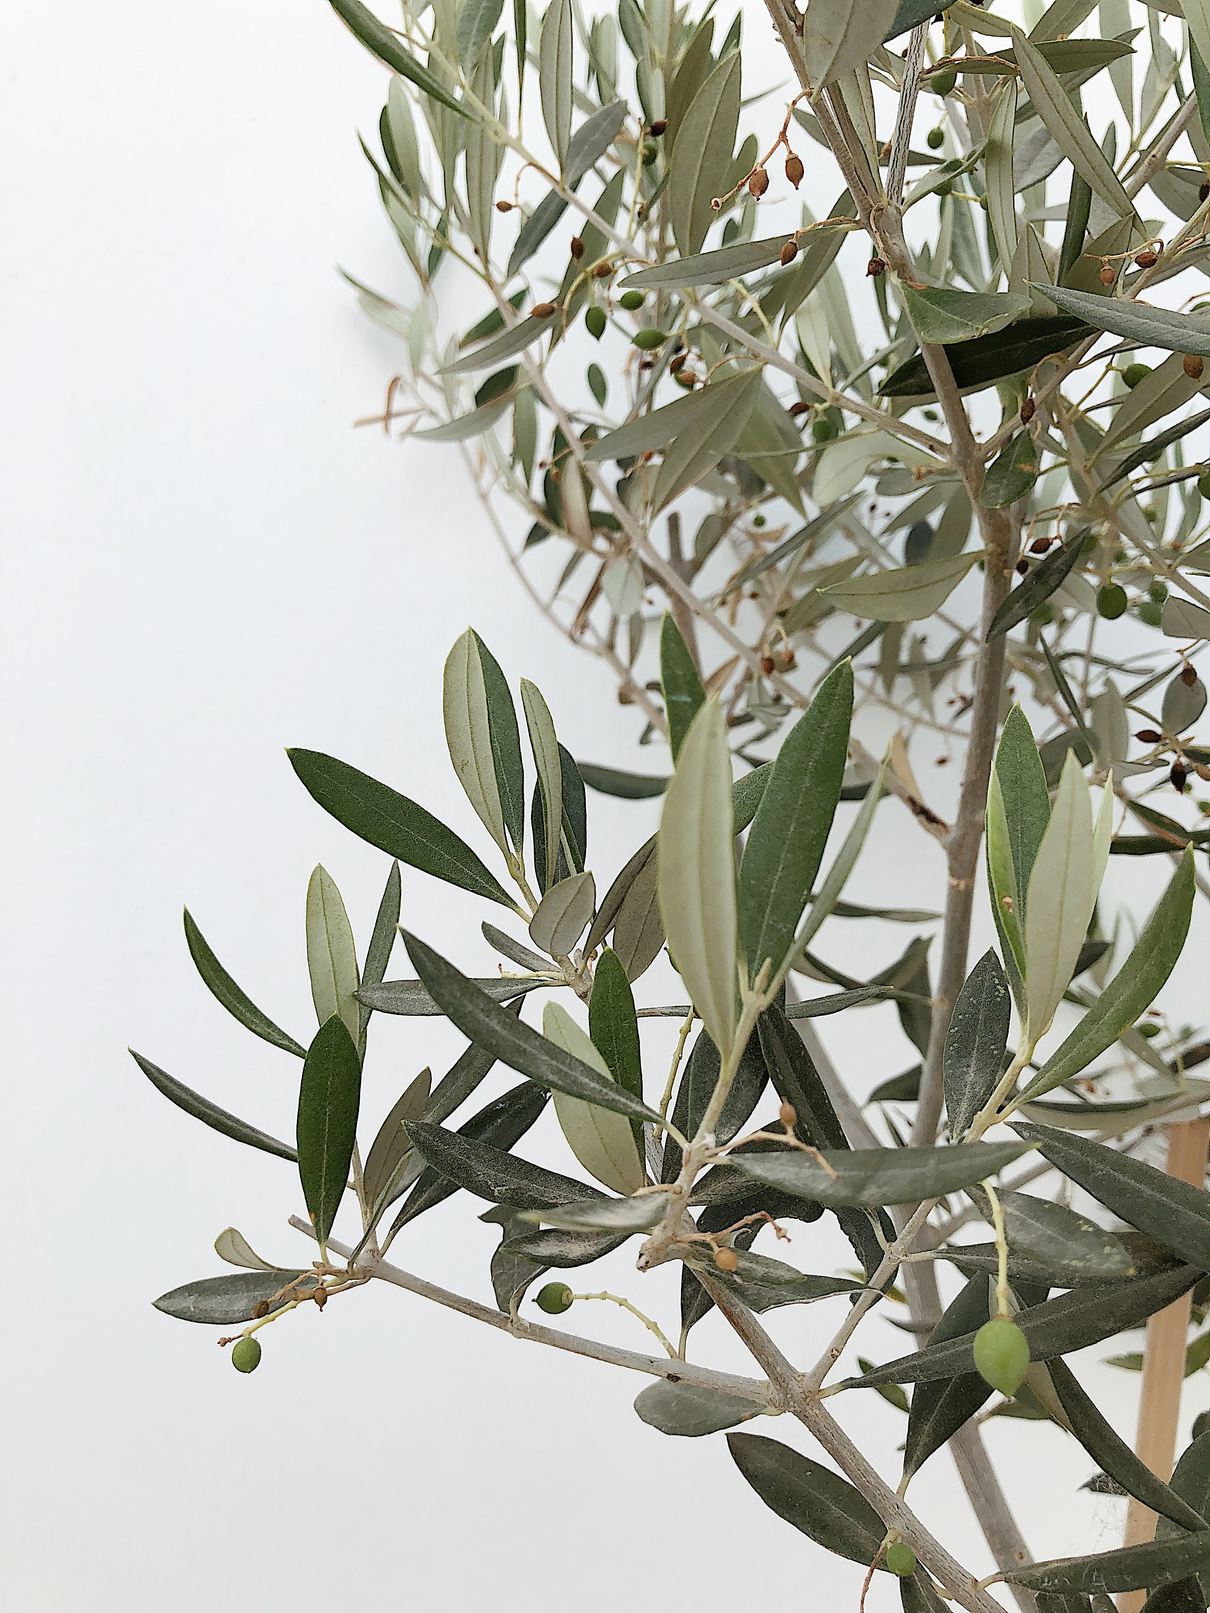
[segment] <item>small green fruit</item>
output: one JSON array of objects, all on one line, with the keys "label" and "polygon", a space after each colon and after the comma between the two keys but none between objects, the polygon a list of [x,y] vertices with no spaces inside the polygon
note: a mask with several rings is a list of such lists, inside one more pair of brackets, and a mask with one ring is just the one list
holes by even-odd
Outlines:
[{"label": "small green fruit", "polygon": [[572,1290],[566,1283],[553,1282],[545,1285],[536,1296],[536,1304],[547,1314],[558,1315],[570,1308],[574,1298]]},{"label": "small green fruit", "polygon": [[1122,373],[1123,381],[1128,388],[1133,389],[1137,386],[1152,373],[1150,366],[1137,362],[1129,364]]},{"label": "small green fruit", "polygon": [[1198,477],[1196,485],[1199,493],[1203,498],[1210,500],[1210,470],[1204,472]]},{"label": "small green fruit", "polygon": [[658,146],[652,141],[648,140],[643,142],[641,149],[641,161],[643,166],[650,166],[656,161],[658,154]]},{"label": "small green fruit", "polygon": [[1160,627],[1162,618],[1162,606],[1151,600],[1145,600],[1138,606],[1138,613],[1139,619],[1149,626]]},{"label": "small green fruit", "polygon": [[590,306],[585,313],[585,325],[587,330],[596,340],[600,340],[605,330],[607,321],[604,309],[598,306]]},{"label": "small green fruit", "polygon": [[653,351],[662,346],[668,339],[667,333],[653,327],[644,327],[634,334],[632,339],[634,346],[646,351]]},{"label": "small green fruit", "polygon": [[976,1334],[973,1349],[976,1369],[986,1382],[1006,1396],[1014,1395],[1024,1381],[1030,1362],[1029,1342],[1015,1323],[1005,1318],[989,1320]]},{"label": "small green fruit", "polygon": [[1161,581],[1156,581],[1151,584],[1149,588],[1149,596],[1151,600],[1159,604],[1163,604],[1166,600],[1168,596],[1168,588],[1167,584]]},{"label": "small green fruit", "polygon": [[1097,609],[1100,616],[1110,620],[1119,618],[1127,610],[1128,600],[1125,591],[1120,585],[1111,583],[1102,586],[1097,595]]},{"label": "small green fruit", "polygon": [[941,73],[937,73],[932,76],[928,86],[933,93],[942,96],[948,95],[954,88],[956,84],[956,72],[951,69]]},{"label": "small green fruit", "polygon": [[944,144],[944,132],[942,128],[938,127],[929,131],[926,137],[926,142],[929,148],[935,150],[939,149]]},{"label": "small green fruit", "polygon": [[231,1357],[232,1364],[240,1373],[250,1373],[256,1369],[261,1360],[262,1350],[259,1341],[253,1337],[241,1337],[233,1347]]},{"label": "small green fruit", "polygon": [[752,517],[752,525],[756,528],[762,528],[767,524],[766,519],[763,515],[758,513]]},{"label": "small green fruit", "polygon": [[619,299],[621,307],[628,311],[634,311],[641,307],[644,301],[644,294],[640,291],[632,289],[624,292]]},{"label": "small green fruit", "polygon": [[909,1546],[902,1542],[896,1542],[889,1547],[886,1554],[886,1565],[889,1571],[900,1577],[909,1577],[915,1573],[917,1566],[915,1554]]},{"label": "small green fruit", "polygon": [[1149,1039],[1157,1037],[1161,1034],[1162,1027],[1152,1022],[1143,1022],[1135,1025],[1134,1029],[1141,1035]]}]

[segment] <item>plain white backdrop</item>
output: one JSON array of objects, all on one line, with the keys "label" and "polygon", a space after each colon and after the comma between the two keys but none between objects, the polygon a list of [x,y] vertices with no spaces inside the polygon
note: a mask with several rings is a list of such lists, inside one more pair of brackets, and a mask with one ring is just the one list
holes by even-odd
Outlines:
[{"label": "plain white backdrop", "polygon": [[[364,946],[387,864],[313,805],[286,764],[285,744],[328,749],[417,797],[482,846],[447,762],[440,725],[440,667],[451,641],[472,621],[511,673],[537,680],[580,755],[634,766],[635,719],[523,600],[449,449],[395,446],[350,422],[380,406],[397,348],[360,315],[335,263],[389,292],[407,285],[354,132],[373,129],[386,81],[319,0],[168,6],[143,0],[3,7],[3,507],[4,925],[4,1444],[0,1603],[14,1613],[198,1613],[229,1602],[310,1613],[358,1606],[604,1612],[640,1606],[785,1610],[854,1605],[861,1572],[820,1553],[760,1507],[732,1469],[721,1441],[665,1441],[629,1410],[641,1380],[513,1341],[395,1291],[365,1290],[268,1330],[261,1370],[238,1378],[208,1330],[165,1319],[149,1300],[178,1283],[222,1270],[210,1245],[228,1222],[283,1265],[308,1258],[285,1218],[300,1206],[293,1169],[194,1125],[151,1090],[125,1051],[128,1043],[268,1131],[291,1134],[298,1066],[226,1017],[193,973],[180,928],[183,901],[252,997],[304,1042],[313,1023],[302,940],[305,881],[319,859],[340,883]],[[1113,1542],[1117,1506],[1076,1494],[1092,1464],[1059,1433],[1000,1422],[989,1431],[1035,1549],[1044,1554]],[[490,1230],[462,1199],[419,1223],[407,1255],[418,1270],[486,1299]],[[440,1074],[462,1043],[433,1020],[382,1026],[365,1090],[373,1124],[425,1062]],[[405,921],[468,966],[491,966],[474,933],[484,906],[404,870]],[[986,1562],[946,1455],[913,1487],[927,1520],[975,1567]],[[606,879],[655,823],[655,809],[591,799],[591,836]],[[928,902],[937,870],[904,819],[887,816],[897,902]],[[845,1406],[845,1419],[895,1482],[899,1417],[872,1394]],[[860,1091],[913,1060],[899,1039],[889,1065],[860,1052],[898,1029],[879,1009],[858,1040],[832,1039]],[[804,1355],[836,1325],[828,1306],[779,1317],[779,1335]],[[672,1317],[674,1281],[637,1278],[623,1258],[607,1278]],[[647,1336],[599,1306],[579,1324],[640,1349]],[[740,1368],[738,1350],[709,1322],[701,1348]],[[809,1269],[835,1270],[848,1251],[821,1235]],[[878,1348],[897,1354],[904,1338],[884,1325]]]}]

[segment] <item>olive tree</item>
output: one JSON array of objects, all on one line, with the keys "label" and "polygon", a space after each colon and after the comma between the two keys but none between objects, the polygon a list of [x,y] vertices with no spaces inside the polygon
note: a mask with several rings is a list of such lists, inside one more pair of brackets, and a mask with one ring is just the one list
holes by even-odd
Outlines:
[{"label": "olive tree", "polygon": [[[228,1228],[215,1248],[239,1273],[191,1282],[156,1301],[169,1315],[228,1327],[237,1369],[258,1366],[263,1328],[372,1280],[396,1285],[514,1335],[649,1375],[637,1414],[673,1437],[726,1433],[737,1470],[764,1503],[823,1548],[899,1579],[904,1608],[994,1610],[1000,1581],[1022,1608],[1202,1607],[1210,1564],[1210,1432],[1172,1462],[1188,1320],[1210,1301],[1205,1084],[1188,1074],[1210,1049],[1155,1004],[1187,942],[1209,833],[1189,792],[1210,767],[1194,731],[1207,699],[1193,662],[1210,633],[1202,466],[1185,451],[1210,414],[1199,406],[1210,322],[1184,307],[1210,271],[1210,3],[1069,0],[991,8],[956,0],[770,0],[746,25],[771,24],[793,85],[745,100],[742,21],[631,0],[589,18],[566,0],[533,17],[522,0],[436,0],[387,24],[356,0],[330,0],[349,30],[393,72],[370,162],[414,285],[407,306],[359,285],[363,306],[407,345],[380,422],[414,440],[457,446],[520,580],[552,622],[605,663],[662,771],[591,762],[533,684],[511,679],[473,630],[452,647],[443,678],[448,750],[485,852],[394,787],[314,750],[289,752],[298,779],[327,814],[392,860],[378,916],[359,948],[335,882],[317,867],[307,892],[307,951],[319,1030],[297,1041],[254,1006],[186,913],[189,952],[214,996],[253,1033],[302,1061],[296,1138],[276,1140],[135,1055],[163,1095],[217,1132],[297,1163],[314,1259],[280,1270]],[[979,1433],[991,1409],[1055,1421],[1087,1450],[1102,1486],[1132,1499],[1125,1547],[1036,1564]],[[945,854],[936,961],[923,933],[883,970],[857,979],[827,960],[823,925],[931,917],[844,899],[877,817],[896,801]],[[458,1192],[502,1230],[489,1275],[494,1304],[439,1288],[389,1258],[423,1212]],[[387,977],[399,930],[402,864],[493,905],[481,935],[509,967],[475,979],[405,929],[409,974]],[[468,1044],[440,1081],[423,1068],[376,1130],[359,1111],[372,1017],[443,1015]],[[827,1056],[813,1021],[891,1000],[920,1061],[859,1102]],[[1116,1432],[1064,1358],[1150,1320],[1137,1453]],[[949,1446],[999,1569],[979,1583],[911,1505],[911,1476]],[[585,790],[662,798],[660,828],[619,868],[593,871]],[[907,1415],[901,1481],[886,1479],[895,1454],[857,1449],[828,1401],[874,1387]],[[824,1275],[774,1257],[787,1224],[827,1216],[851,1242],[860,1270]],[[537,1322],[593,1298],[619,1302],[660,1342],[646,1354]],[[816,1362],[789,1360],[760,1319],[766,1311],[811,1302],[835,1311],[833,1337]],[[1111,913],[1099,896],[1111,855],[1149,858],[1150,911]],[[638,1275],[627,1295],[577,1294],[564,1276],[633,1240]],[[860,1354],[867,1320],[901,1300],[921,1347],[879,1364]],[[751,1377],[697,1360],[692,1329],[715,1308],[747,1347]],[[959,761],[957,797],[944,814],[916,778],[910,748],[930,736]],[[568,1176],[518,1151],[549,1101],[581,1176]],[[679,1320],[646,1314],[641,1273],[674,1262],[681,1271]],[[797,1418],[832,1465],[744,1426],[769,1413]],[[665,952],[683,1000],[665,1003],[639,982]],[[986,900],[997,944],[970,966],[971,917]],[[654,1067],[651,1020],[678,1022],[671,1068]],[[463,1118],[497,1064],[522,1081]],[[1169,1171],[1138,1157],[1141,1142],[1167,1125]]]}]

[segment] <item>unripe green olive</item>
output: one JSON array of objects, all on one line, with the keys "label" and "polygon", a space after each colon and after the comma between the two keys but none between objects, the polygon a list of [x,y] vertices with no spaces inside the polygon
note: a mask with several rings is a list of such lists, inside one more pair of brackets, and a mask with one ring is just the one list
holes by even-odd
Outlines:
[{"label": "unripe green olive", "polygon": [[1141,1035],[1149,1039],[1157,1037],[1161,1034],[1162,1027],[1152,1022],[1143,1022],[1135,1025],[1134,1029]]},{"label": "unripe green olive", "polygon": [[944,132],[942,128],[938,127],[929,131],[926,137],[926,142],[929,148],[933,150],[939,149],[944,144]]},{"label": "unripe green olive", "polygon": [[915,1573],[917,1566],[917,1561],[913,1550],[903,1542],[896,1542],[889,1547],[886,1554],[886,1565],[889,1571],[900,1577],[909,1577]]},{"label": "unripe green olive", "polygon": [[536,1304],[547,1314],[558,1315],[570,1308],[574,1298],[572,1290],[566,1283],[553,1282],[545,1285],[536,1296]]},{"label": "unripe green olive", "polygon": [[666,333],[654,327],[644,327],[633,335],[632,341],[635,346],[646,351],[656,350],[664,344],[668,338]]},{"label": "unripe green olive", "polygon": [[954,88],[956,84],[956,71],[948,70],[941,73],[933,74],[929,82],[929,87],[932,92],[940,96],[948,95]]},{"label": "unripe green olive", "polygon": [[232,1348],[231,1361],[236,1370],[242,1373],[249,1373],[255,1370],[260,1363],[262,1351],[259,1341],[253,1337],[241,1337]]},{"label": "unripe green olive", "polygon": [[1159,604],[1163,604],[1168,596],[1168,585],[1162,581],[1157,580],[1151,584],[1148,591],[1150,599]]},{"label": "unripe green olive", "polygon": [[1149,626],[1160,627],[1162,618],[1162,606],[1152,600],[1145,600],[1138,606],[1138,613],[1139,619]]},{"label": "unripe green olive", "polygon": [[1122,373],[1124,384],[1132,390],[1152,373],[1150,366],[1136,361],[1127,366]]},{"label": "unripe green olive", "polygon": [[641,148],[641,161],[644,166],[650,166],[656,161],[658,154],[658,147],[653,140],[645,140]]},{"label": "unripe green olive", "polygon": [[640,291],[632,289],[624,292],[619,299],[621,307],[628,311],[634,311],[641,307],[644,301],[644,294]]},{"label": "unripe green olive", "polygon": [[600,340],[605,330],[607,321],[604,309],[598,306],[590,306],[585,313],[585,325],[587,330],[595,339]]},{"label": "unripe green olive", "polygon": [[1123,615],[1127,608],[1128,600],[1124,589],[1119,584],[1107,583],[1100,588],[1097,595],[1097,609],[1100,616],[1106,619],[1113,620]]},{"label": "unripe green olive", "polygon": [[985,1381],[1006,1396],[1014,1395],[1024,1381],[1030,1362],[1029,1344],[1018,1326],[1007,1318],[996,1318],[983,1325],[976,1334],[973,1349],[976,1369]]}]

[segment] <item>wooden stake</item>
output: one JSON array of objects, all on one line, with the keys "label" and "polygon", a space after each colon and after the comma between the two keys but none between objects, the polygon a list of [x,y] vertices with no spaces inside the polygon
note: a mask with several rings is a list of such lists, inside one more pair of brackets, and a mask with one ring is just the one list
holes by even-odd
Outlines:
[{"label": "wooden stake", "polygon": [[[1192,1293],[1186,1295],[1149,1319],[1147,1327],[1135,1452],[1155,1475],[1167,1482],[1172,1476]],[[1172,1124],[1169,1128],[1167,1174],[1197,1186],[1204,1185],[1210,1141],[1210,1118]],[[1124,1542],[1127,1546],[1143,1543],[1154,1538],[1156,1514],[1131,1497],[1127,1514]],[[1139,1613],[1146,1599],[1146,1592],[1129,1592],[1119,1598],[1120,1613]]]}]

